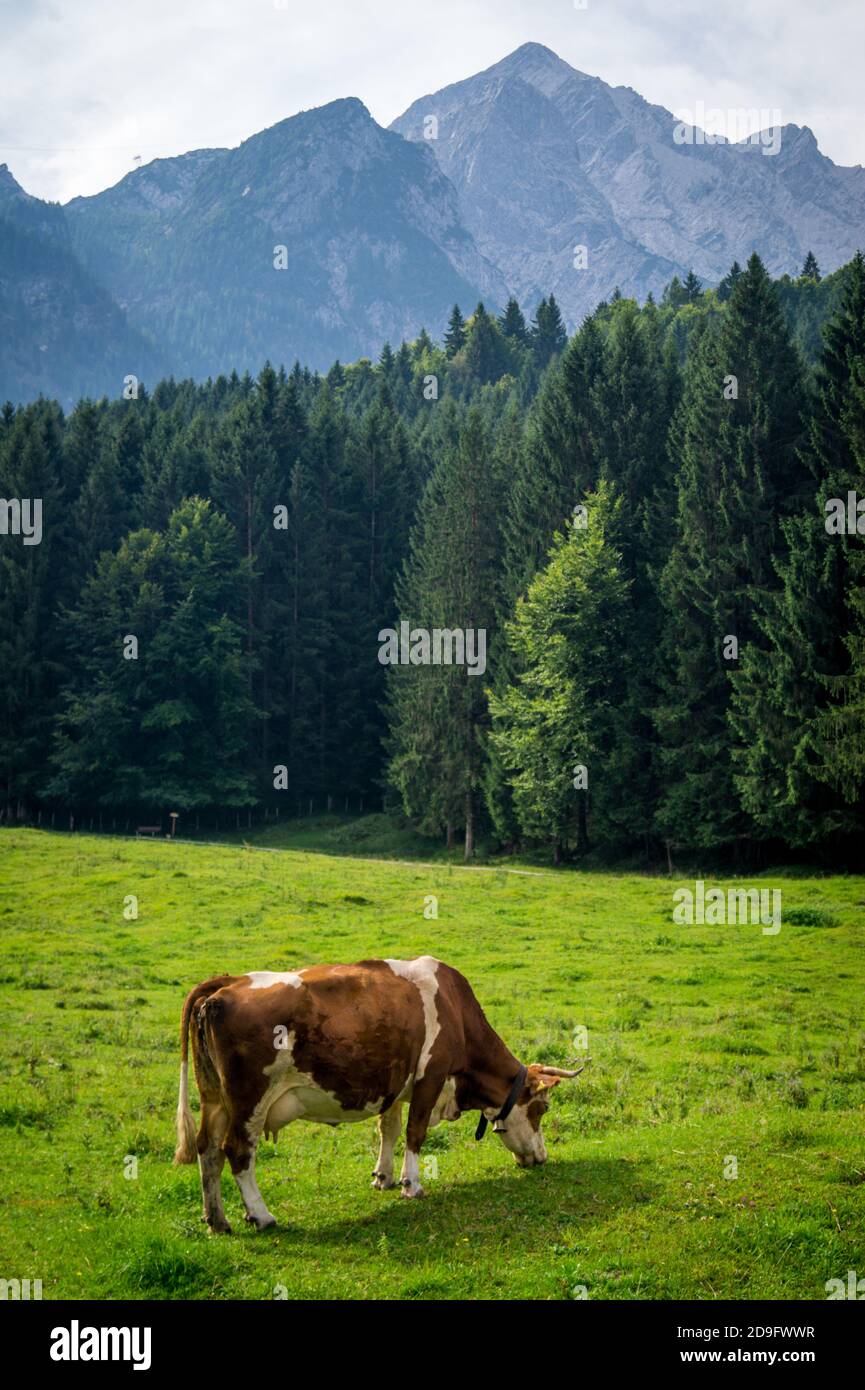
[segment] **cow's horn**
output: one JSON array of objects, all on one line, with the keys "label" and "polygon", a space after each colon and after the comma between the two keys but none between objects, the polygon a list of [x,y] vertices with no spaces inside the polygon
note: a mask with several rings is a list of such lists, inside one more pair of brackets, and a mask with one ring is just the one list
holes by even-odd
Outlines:
[{"label": "cow's horn", "polygon": [[591,1059],[587,1058],[584,1064],[575,1070],[560,1068],[544,1065],[539,1065],[539,1070],[542,1075],[547,1075],[570,1079],[580,1074],[584,1070],[585,1064]]}]

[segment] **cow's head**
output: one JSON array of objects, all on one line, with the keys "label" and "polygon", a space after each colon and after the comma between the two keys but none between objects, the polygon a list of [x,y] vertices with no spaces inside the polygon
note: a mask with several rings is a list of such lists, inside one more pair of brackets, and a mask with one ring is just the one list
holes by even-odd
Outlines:
[{"label": "cow's head", "polygon": [[513,1154],[518,1166],[529,1167],[546,1163],[547,1153],[541,1130],[541,1122],[549,1106],[552,1089],[563,1080],[577,1076],[582,1069],[568,1070],[535,1063],[528,1066],[524,1085],[517,1102],[503,1123],[494,1122],[493,1128],[504,1144]]}]

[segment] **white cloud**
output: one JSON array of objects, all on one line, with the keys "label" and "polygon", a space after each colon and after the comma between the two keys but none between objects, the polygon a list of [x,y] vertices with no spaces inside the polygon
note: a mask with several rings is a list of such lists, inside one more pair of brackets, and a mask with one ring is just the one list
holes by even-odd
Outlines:
[{"label": "white cloud", "polygon": [[147,160],[208,145],[231,145],[295,112],[345,95],[359,96],[384,125],[418,97],[488,66],[528,39],[545,43],[577,68],[634,89],[670,110],[706,107],[780,109],[783,121],[811,125],[824,152],[841,164],[862,162],[865,143],[865,93],[858,68],[865,35],[865,9],[859,0],[835,0],[827,7],[796,0],[762,0],[755,7],[709,6],[701,0],[590,0],[583,11],[570,0],[231,0],[137,0],[26,0],[0,0],[0,157],[29,191],[60,200],[108,187],[132,167],[135,154]]}]

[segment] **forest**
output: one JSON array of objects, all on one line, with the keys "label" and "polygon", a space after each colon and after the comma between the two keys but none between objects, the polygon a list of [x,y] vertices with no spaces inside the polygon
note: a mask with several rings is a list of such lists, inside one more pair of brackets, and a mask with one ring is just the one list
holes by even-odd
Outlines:
[{"label": "forest", "polygon": [[[259,374],[147,384],[124,372],[115,399],[82,399],[69,414],[47,398],[0,412],[0,814],[7,823],[162,824],[175,812],[185,835],[263,816],[384,810],[465,851],[528,852],[561,863],[593,857],[668,865],[676,854],[751,866],[783,860],[853,865],[865,821],[865,265],[862,255],[825,278],[810,254],[799,276],[772,281],[756,254],[709,290],[692,274],[641,306],[615,292],[569,338],[552,295],[528,318],[513,299],[501,315],[455,306],[442,344],[427,335],[323,374],[266,364]],[[382,633],[409,630],[484,633],[484,674],[462,662],[381,662]],[[41,503],[41,539],[28,545],[17,520],[25,501]]]}]

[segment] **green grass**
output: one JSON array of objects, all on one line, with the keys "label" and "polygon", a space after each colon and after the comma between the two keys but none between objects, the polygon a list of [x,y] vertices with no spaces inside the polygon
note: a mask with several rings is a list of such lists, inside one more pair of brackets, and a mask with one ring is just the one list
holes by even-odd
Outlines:
[{"label": "green grass", "polygon": [[[637,875],[463,868],[398,855],[380,860],[366,828],[317,827],[324,853],[64,835],[9,829],[0,838],[0,1277],[42,1278],[45,1298],[271,1298],[281,1285],[290,1298],[569,1298],[583,1284],[591,1299],[825,1298],[825,1280],[865,1271],[865,1025],[862,1017],[865,878],[760,876],[759,886],[783,888],[784,926],[774,938],[753,927],[682,927],[672,924],[673,881]],[[377,1146],[375,1123],[334,1129],[296,1124],[260,1149],[259,1184],[281,1227],[260,1236],[243,1225],[238,1192],[227,1173],[223,1184],[234,1237],[209,1237],[201,1223],[197,1172],[172,1167],[180,1007],[188,987],[214,973],[429,952],[464,970],[494,1025],[521,1059],[565,1063],[575,1055],[574,1030],[587,1027],[592,1061],[579,1081],[558,1086],[545,1126],[550,1162],[542,1169],[520,1171],[493,1135],[475,1145],[473,1117],[433,1131],[425,1152],[436,1163],[426,1200],[412,1203],[368,1187]],[[291,843],[317,833],[313,825],[262,833],[258,843]],[[124,897],[138,897],[139,920],[124,920]],[[438,920],[424,919],[424,897],[438,896]],[[738,1178],[724,1178],[729,1155],[737,1157]]]}]

